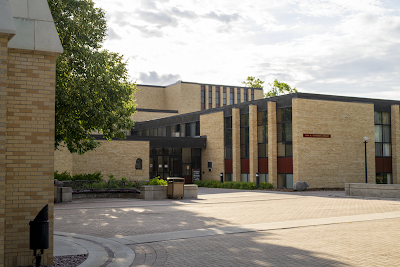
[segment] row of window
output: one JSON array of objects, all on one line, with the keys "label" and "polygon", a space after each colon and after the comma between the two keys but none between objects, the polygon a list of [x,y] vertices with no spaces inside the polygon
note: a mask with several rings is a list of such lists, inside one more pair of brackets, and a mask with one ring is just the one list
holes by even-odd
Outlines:
[{"label": "row of window", "polygon": [[182,124],[179,124],[171,126],[168,126],[150,129],[138,131],[134,131],[132,135],[145,136],[152,136],[173,137],[181,137],[200,136],[200,123],[201,122],[198,121],[194,122]]},{"label": "row of window", "polygon": [[[220,91],[221,86],[215,86],[215,107],[226,106],[227,104],[227,93],[229,90],[229,96],[230,104],[234,104],[234,93],[235,89],[232,87],[225,87],[225,86],[221,89],[223,90],[222,95],[222,102],[221,104]],[[206,109],[205,101],[207,100],[205,99],[206,93],[206,86],[202,84],[201,89],[201,108],[202,110]],[[212,87],[213,86],[209,85],[207,91],[208,89],[208,109],[212,109],[213,98]],[[241,89],[243,88],[238,88],[236,89],[237,95],[237,100],[236,104],[241,102]],[[249,98],[248,95],[248,90],[244,88],[243,92],[243,96],[244,102],[247,102]],[[250,100],[253,101],[254,99],[254,89],[250,89]]]}]

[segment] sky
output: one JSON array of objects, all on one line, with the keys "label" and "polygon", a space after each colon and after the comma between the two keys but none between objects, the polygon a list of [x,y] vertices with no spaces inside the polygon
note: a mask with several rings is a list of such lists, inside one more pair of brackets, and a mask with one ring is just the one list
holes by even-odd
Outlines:
[{"label": "sky", "polygon": [[265,81],[264,92],[268,91],[272,82],[276,79],[297,88],[300,92],[400,100],[400,0],[394,0],[234,0],[94,0],[95,6],[105,9],[108,26],[108,35],[103,47],[111,51],[121,53],[128,62],[128,68],[131,79],[139,84],[162,85],[169,85],[179,80],[191,82],[237,86],[243,86],[242,82],[250,75]]}]

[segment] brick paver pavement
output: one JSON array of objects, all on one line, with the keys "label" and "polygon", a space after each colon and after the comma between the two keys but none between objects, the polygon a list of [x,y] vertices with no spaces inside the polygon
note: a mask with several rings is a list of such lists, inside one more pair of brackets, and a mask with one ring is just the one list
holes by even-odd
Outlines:
[{"label": "brick paver pavement", "polygon": [[[167,201],[119,200],[114,199],[104,200],[86,200],[55,206],[55,230],[59,231],[83,234],[108,238],[216,227],[275,222],[292,221],[306,219],[381,213],[400,211],[400,201],[396,199],[384,200],[343,197],[343,192],[278,193],[274,192],[263,193],[255,192],[200,189],[203,194],[199,196],[199,200]],[[137,258],[132,266],[400,266],[400,259],[397,253],[400,249],[399,235],[400,231],[400,219],[387,219],[361,222],[275,230],[184,239],[141,244],[129,245],[137,254]],[[220,195],[213,192],[225,192]]]}]

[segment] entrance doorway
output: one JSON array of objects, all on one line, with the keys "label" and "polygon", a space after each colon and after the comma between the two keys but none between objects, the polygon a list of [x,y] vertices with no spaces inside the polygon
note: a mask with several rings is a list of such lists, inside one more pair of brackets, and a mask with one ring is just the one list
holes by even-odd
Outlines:
[{"label": "entrance doorway", "polygon": [[166,179],[169,177],[181,177],[181,164],[182,158],[181,153],[181,149],[173,148],[175,149],[169,148],[152,148],[151,150],[149,172],[149,178],[151,179],[159,176],[161,180],[162,179]]}]

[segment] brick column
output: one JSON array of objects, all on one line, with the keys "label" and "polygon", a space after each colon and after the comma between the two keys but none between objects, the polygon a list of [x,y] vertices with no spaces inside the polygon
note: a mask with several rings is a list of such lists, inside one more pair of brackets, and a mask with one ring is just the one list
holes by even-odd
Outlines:
[{"label": "brick column", "polygon": [[252,182],[256,182],[256,174],[258,171],[258,150],[257,129],[257,105],[250,105],[249,108],[249,159],[250,177],[250,181]]},{"label": "brick column", "polygon": [[233,177],[232,181],[239,182],[241,179],[241,171],[240,150],[240,109],[234,108],[232,110],[232,155]]},{"label": "brick column", "polygon": [[392,145],[392,168],[393,184],[399,184],[400,182],[400,176],[399,178],[400,172],[400,116],[399,105],[392,105],[391,108],[391,135],[392,141],[391,139]]},{"label": "brick column", "polygon": [[299,119],[298,107],[297,103],[298,103],[297,99],[292,99],[292,131],[293,159],[293,184],[298,181],[299,181],[299,175],[300,177],[299,170],[300,172],[299,163],[299,159],[298,155],[300,154],[299,149],[300,151],[299,144],[299,138],[302,138],[302,133],[299,132]]},{"label": "brick column", "polygon": [[268,163],[269,181],[276,189],[277,185],[277,136],[276,113],[276,103],[274,102],[268,102]]},{"label": "brick column", "polygon": [[6,140],[6,107],[7,73],[7,60],[8,50],[7,46],[8,40],[8,36],[4,35],[0,35],[0,234],[0,267],[4,267],[4,225],[5,203],[5,172],[6,166],[5,162]]},{"label": "brick column", "polygon": [[56,57],[37,53],[9,49],[7,64],[8,76],[7,99],[7,127],[5,161],[6,165],[5,184],[6,193],[5,197],[7,213],[5,215],[5,266],[29,266],[33,258],[32,252],[29,248],[29,221],[33,220],[40,210],[47,204],[49,205],[50,237],[49,249],[45,250],[45,254],[42,260],[42,265],[52,264],[53,254],[53,237],[54,191],[53,187],[54,155],[55,77]]}]

